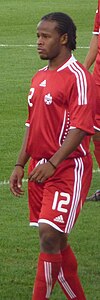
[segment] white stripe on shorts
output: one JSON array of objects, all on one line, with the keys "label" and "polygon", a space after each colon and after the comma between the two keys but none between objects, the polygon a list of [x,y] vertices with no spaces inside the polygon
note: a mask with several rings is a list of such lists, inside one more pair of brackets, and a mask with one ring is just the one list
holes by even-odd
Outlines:
[{"label": "white stripe on shorts", "polygon": [[78,159],[74,159],[75,163],[75,169],[74,171],[75,179],[73,193],[72,203],[68,219],[65,230],[65,232],[70,233],[71,230],[74,224],[75,219],[76,215],[77,208],[79,203],[81,191],[82,185],[82,180],[84,168],[82,158],[76,158]]}]

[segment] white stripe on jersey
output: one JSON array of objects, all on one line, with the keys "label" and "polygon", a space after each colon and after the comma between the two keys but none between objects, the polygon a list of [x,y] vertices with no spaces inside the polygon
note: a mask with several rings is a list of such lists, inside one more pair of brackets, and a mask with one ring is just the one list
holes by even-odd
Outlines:
[{"label": "white stripe on jersey", "polygon": [[87,104],[87,83],[85,73],[83,69],[78,65],[77,61],[74,57],[73,54],[70,59],[61,67],[56,71],[59,72],[63,70],[68,67],[72,73],[74,73],[76,77],[77,83],[78,93],[79,95],[78,100],[78,104],[81,105]]},{"label": "white stripe on jersey", "polygon": [[71,65],[73,65],[71,64],[77,61],[73,55],[72,55],[70,59],[63,65],[59,68],[58,68],[57,72],[59,72],[68,67]]},{"label": "white stripe on jersey", "polygon": [[79,203],[81,191],[82,184],[82,180],[84,168],[82,158],[76,158],[78,159],[74,159],[75,163],[75,168],[74,172],[75,176],[75,180],[73,192],[72,204],[71,207],[70,212],[66,226],[65,231],[65,232],[70,233],[71,230],[73,226],[75,220],[77,208]]},{"label": "white stripe on jersey", "polygon": [[62,126],[59,138],[59,144],[61,147],[61,141],[62,137],[65,124],[66,120],[66,111],[65,109],[64,114],[63,122]]},{"label": "white stripe on jersey", "polygon": [[78,62],[76,62],[72,64],[68,66],[68,67],[72,73],[74,73],[76,77],[77,82],[78,94],[78,105],[83,105],[87,104],[87,84],[86,77],[84,72],[77,63]]},{"label": "white stripe on jersey", "polygon": [[48,65],[40,69],[39,70],[39,71],[43,71],[41,70],[47,71],[48,67]]},{"label": "white stripe on jersey", "polygon": [[86,76],[84,71],[77,63],[76,61],[74,64],[76,68],[77,71],[77,67],[81,75],[82,72],[83,86],[83,103],[81,104],[87,104],[87,83]]},{"label": "white stripe on jersey", "polygon": [[62,286],[68,294],[71,299],[75,299],[76,297],[76,296],[69,285],[64,276],[63,270],[61,267],[58,277],[58,279]]},{"label": "white stripe on jersey", "polygon": [[46,294],[46,295],[47,300],[50,296],[52,289],[52,266],[50,262],[48,262],[44,261],[44,269],[46,284],[47,289]]}]

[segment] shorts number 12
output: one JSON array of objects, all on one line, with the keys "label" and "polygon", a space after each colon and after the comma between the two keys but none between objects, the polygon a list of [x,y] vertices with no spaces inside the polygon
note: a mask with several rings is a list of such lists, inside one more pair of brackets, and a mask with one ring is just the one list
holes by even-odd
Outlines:
[{"label": "shorts number 12", "polygon": [[[67,206],[69,204],[70,200],[70,195],[67,193],[62,192],[60,193],[57,191],[56,191],[54,196],[52,208],[53,210],[57,209],[59,212],[63,212],[67,213],[68,210],[66,210],[68,209],[62,206]],[[58,198],[60,198],[61,196],[61,200],[59,201],[58,202]]]}]

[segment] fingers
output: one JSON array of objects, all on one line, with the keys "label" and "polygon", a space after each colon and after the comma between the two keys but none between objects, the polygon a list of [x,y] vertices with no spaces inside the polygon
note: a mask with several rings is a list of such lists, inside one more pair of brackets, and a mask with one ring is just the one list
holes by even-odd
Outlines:
[{"label": "fingers", "polygon": [[11,179],[10,180],[10,191],[17,197],[19,197],[23,195],[24,194],[24,190],[22,190],[22,184],[17,182],[15,179],[15,181]]},{"label": "fingers", "polygon": [[33,169],[35,170],[31,172],[28,177],[29,181],[33,181],[40,184],[41,183],[42,183],[48,178],[43,174],[42,173],[40,170]]},{"label": "fingers", "polygon": [[30,174],[29,178],[28,176],[29,181],[33,181],[40,184],[41,183],[43,183],[46,179],[46,177],[45,176],[41,176],[37,174],[33,175]]},{"label": "fingers", "polygon": [[49,163],[43,163],[45,164],[40,164],[34,168],[30,174],[29,173],[28,179],[31,181],[33,181],[37,183],[42,183],[46,180],[51,176],[53,175],[55,171]]},{"label": "fingers", "polygon": [[17,189],[13,188],[9,190],[11,190],[11,191],[14,195],[14,196],[18,197],[23,196],[24,192],[23,190],[20,190],[16,188]]},{"label": "fingers", "polygon": [[23,195],[24,194],[24,190],[23,190],[17,186],[15,186],[11,185],[10,188],[11,192],[17,197],[19,197]]}]

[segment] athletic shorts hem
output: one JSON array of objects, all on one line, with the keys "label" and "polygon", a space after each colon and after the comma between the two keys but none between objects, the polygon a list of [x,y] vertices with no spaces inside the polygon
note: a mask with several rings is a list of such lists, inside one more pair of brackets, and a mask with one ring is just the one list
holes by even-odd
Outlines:
[{"label": "athletic shorts hem", "polygon": [[44,219],[39,219],[38,223],[44,223],[49,225],[57,230],[61,232],[65,232],[62,230],[56,225],[52,222],[48,220]]},{"label": "athletic shorts hem", "polygon": [[100,128],[95,126],[94,125],[94,129],[98,131],[100,131]]},{"label": "athletic shorts hem", "polygon": [[38,227],[39,226],[38,223],[34,222],[30,222],[29,224],[32,228],[32,225],[34,227]]}]

